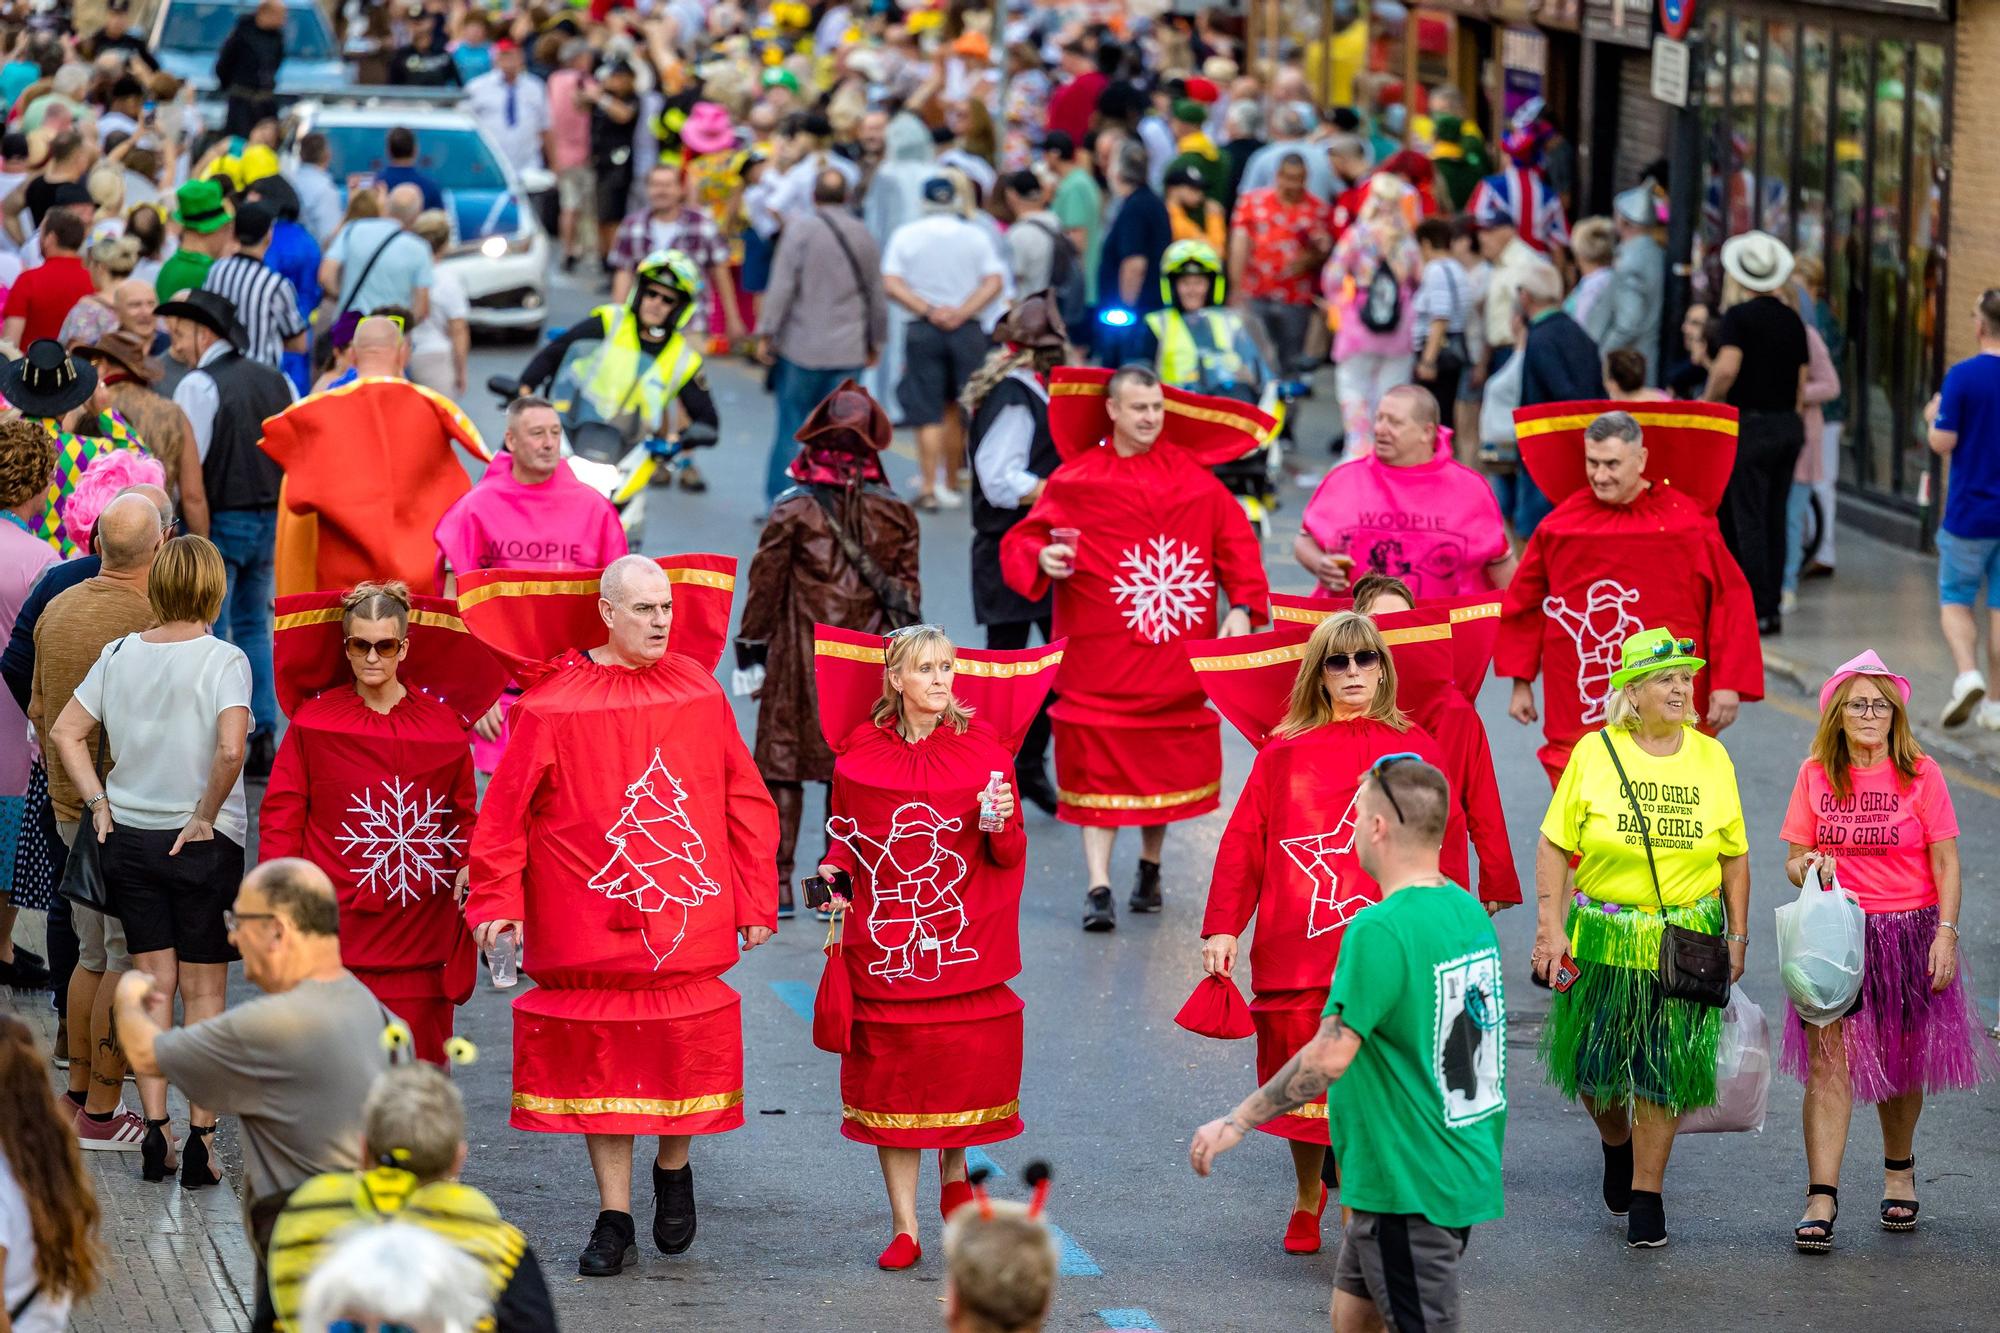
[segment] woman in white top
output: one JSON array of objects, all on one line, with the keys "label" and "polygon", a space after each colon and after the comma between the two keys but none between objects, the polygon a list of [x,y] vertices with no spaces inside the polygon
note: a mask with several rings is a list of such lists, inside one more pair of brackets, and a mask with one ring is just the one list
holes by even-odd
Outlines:
[{"label": "woman in white top", "polygon": [[71,1305],[97,1286],[100,1259],[97,1238],[99,1211],[68,1117],[61,1114],[46,1071],[48,1058],[25,1023],[10,1015],[0,1015],[0,1272],[4,1273],[0,1298],[11,1333],[59,1333],[68,1328]]},{"label": "woman in white top", "polygon": [[[225,593],[225,567],[217,550],[206,538],[190,535],[168,540],[156,558],[149,578],[149,597],[159,626],[109,643],[53,726],[50,737],[94,825],[110,909],[123,920],[134,966],[152,976],[169,1003],[177,989],[188,1026],[220,1013],[224,1006],[228,963],[237,959],[225,918],[243,873],[248,818],[242,776],[250,720],[251,674],[243,651],[209,634]],[[147,1180],[164,1180],[174,1158],[163,1079],[141,1078],[140,1090],[148,1131],[142,1147],[142,1173]],[[219,1183],[205,1139],[214,1129],[214,1112],[191,1105],[189,1139],[181,1164],[181,1184],[191,1188]],[[99,723],[112,768],[101,784],[88,740]]]},{"label": "woman in white top", "polygon": [[[460,401],[467,392],[469,346],[469,300],[461,279],[447,266],[440,264],[434,269],[428,315],[410,331],[410,355],[406,374],[414,382]],[[449,214],[435,209],[420,214],[412,224],[412,231],[431,246],[434,258],[441,259],[452,237]]]}]

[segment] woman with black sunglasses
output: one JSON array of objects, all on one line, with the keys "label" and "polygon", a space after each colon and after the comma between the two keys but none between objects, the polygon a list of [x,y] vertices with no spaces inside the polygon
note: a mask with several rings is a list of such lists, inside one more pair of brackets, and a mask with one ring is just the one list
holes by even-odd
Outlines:
[{"label": "woman with black sunglasses", "polygon": [[466,882],[465,859],[476,807],[476,781],[465,724],[453,708],[402,683],[397,670],[409,651],[410,593],[401,582],[355,586],[341,603],[342,645],[354,684],[325,690],[296,707],[277,755],[260,814],[260,858],[303,857],[327,871],[339,897],[342,960],[384,1005],[409,1025],[417,1057],[441,1065],[452,1029],[452,1009],[471,995],[477,958],[459,909]]},{"label": "woman with black sunglasses", "polygon": [[[1303,646],[1287,712],[1260,752],[1220,844],[1203,925],[1202,965],[1209,975],[1233,979],[1239,938],[1255,917],[1257,926],[1250,957],[1258,1078],[1266,1081],[1317,1034],[1346,921],[1381,895],[1354,855],[1354,800],[1369,768],[1411,756],[1443,769],[1440,747],[1398,709],[1396,668],[1381,633],[1367,617],[1344,611],[1322,622]],[[1298,1188],[1283,1243],[1287,1253],[1312,1254],[1321,1248],[1320,1219],[1327,1205],[1328,1125],[1324,1101],[1307,1104],[1260,1127],[1289,1141]],[[1463,817],[1454,804],[1446,834],[1444,872],[1459,884],[1469,878]]]}]

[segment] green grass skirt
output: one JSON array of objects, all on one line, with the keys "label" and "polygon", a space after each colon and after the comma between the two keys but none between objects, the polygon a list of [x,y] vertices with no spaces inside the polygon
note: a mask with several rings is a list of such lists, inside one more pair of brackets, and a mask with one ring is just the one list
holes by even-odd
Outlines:
[{"label": "green grass skirt", "polygon": [[[1555,993],[1539,1047],[1547,1080],[1572,1100],[1588,1096],[1599,1103],[1649,1101],[1677,1113],[1714,1103],[1721,1010],[1661,995],[1657,977],[1662,924],[1656,914],[1627,907],[1608,915],[1596,901],[1571,908],[1566,928],[1572,954],[1581,975],[1569,991]],[[1691,906],[1667,908],[1667,918],[1675,924],[1717,934],[1724,928],[1721,899],[1713,894]]]}]

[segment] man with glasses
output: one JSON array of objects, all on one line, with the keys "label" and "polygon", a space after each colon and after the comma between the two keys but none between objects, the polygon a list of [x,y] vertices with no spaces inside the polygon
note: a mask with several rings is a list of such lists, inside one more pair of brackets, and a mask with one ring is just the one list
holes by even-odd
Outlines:
[{"label": "man with glasses", "polygon": [[1504,993],[1496,933],[1474,897],[1440,873],[1439,854],[1452,802],[1444,775],[1412,753],[1384,755],[1365,774],[1355,800],[1354,850],[1383,896],[1348,922],[1319,1033],[1264,1086],[1194,1135],[1189,1161],[1199,1176],[1256,1127],[1324,1096],[1333,1150],[1343,1167],[1342,1211],[1350,1216],[1335,1275],[1333,1326],[1337,1333],[1462,1328],[1457,1273],[1473,1225],[1502,1216],[1501,1154],[1506,1122]]},{"label": "man with glasses", "polygon": [[146,972],[133,970],[120,977],[114,1001],[118,1038],[136,1075],[164,1078],[195,1104],[240,1118],[244,1150],[243,1199],[258,1265],[256,1330],[273,1327],[264,1265],[270,1229],[294,1187],[323,1172],[358,1170],[363,1105],[374,1082],[389,1064],[388,1015],[374,995],[342,963],[336,893],[325,874],[306,860],[280,859],[262,863],[246,876],[225,919],[231,944],[241,955],[245,976],[264,996],[190,1026],[174,1029],[170,1001]]},{"label": "man with glasses", "polygon": [[[1710,645],[1709,668],[1696,682],[1695,710],[1711,735],[1735,722],[1741,702],[1764,697],[1763,661],[1749,585],[1721,538],[1713,513],[1727,469],[1727,444],[1718,427],[1690,426],[1644,410],[1600,414],[1576,439],[1566,428],[1541,430],[1536,419],[1522,423],[1523,455],[1581,448],[1581,469],[1547,468],[1535,454],[1536,482],[1558,503],[1531,536],[1505,594],[1494,662],[1495,675],[1514,680],[1509,715],[1524,726],[1543,721],[1545,742],[1537,752],[1554,786],[1576,741],[1602,724],[1624,639],[1647,625],[1662,625]],[[1652,461],[1640,417],[1650,418],[1662,456]],[[1543,706],[1538,711],[1532,683],[1537,674],[1545,678]],[[1577,488],[1564,496],[1548,488],[1566,481]],[[1672,478],[1672,485],[1653,485],[1648,474]],[[1564,415],[1577,404],[1556,404],[1548,411]]]},{"label": "man with glasses", "polygon": [[655,1198],[652,1238],[664,1255],[684,1253],[695,1239],[696,1210],[689,1146],[693,1135],[727,1132],[743,1124],[743,1061],[739,997],[721,978],[741,953],[768,940],[776,929],[776,810],[708,664],[668,650],[676,587],[661,567],[639,555],[613,561],[600,577],[597,610],[607,632],[601,647],[564,652],[511,712],[511,741],[489,786],[471,847],[472,889],[464,916],[488,953],[511,934],[536,985],[514,1003],[513,1128],[585,1136],[602,1208],[577,1266],[585,1277],[613,1276],[638,1259],[631,1182],[635,1134],[658,1136],[651,1174]]}]

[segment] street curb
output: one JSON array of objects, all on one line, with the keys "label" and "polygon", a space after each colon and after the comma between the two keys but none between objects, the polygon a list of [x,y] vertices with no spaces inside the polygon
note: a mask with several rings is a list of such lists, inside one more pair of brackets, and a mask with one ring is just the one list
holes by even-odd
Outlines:
[{"label": "street curb", "polygon": [[[1913,728],[1926,750],[1949,759],[1958,766],[1990,782],[2000,783],[2000,759],[1961,741],[1951,732],[1944,731],[1929,720],[1919,718],[1912,712]],[[1831,673],[1831,669],[1801,662],[1765,647],[1762,652],[1767,682],[1774,678],[1783,682],[1803,698],[1812,699],[1818,694],[1815,682],[1825,680]]]},{"label": "street curb", "polygon": [[1767,680],[1774,676],[1783,681],[1801,696],[1811,697],[1814,692],[1809,682],[1816,676],[1823,678],[1828,673],[1816,670],[1808,665],[1794,660],[1765,647],[1762,651],[1764,667]]}]

